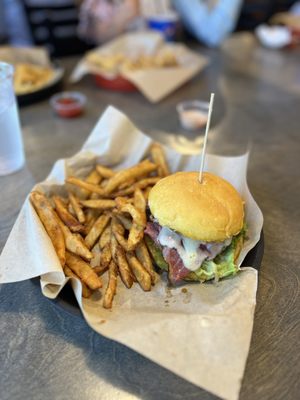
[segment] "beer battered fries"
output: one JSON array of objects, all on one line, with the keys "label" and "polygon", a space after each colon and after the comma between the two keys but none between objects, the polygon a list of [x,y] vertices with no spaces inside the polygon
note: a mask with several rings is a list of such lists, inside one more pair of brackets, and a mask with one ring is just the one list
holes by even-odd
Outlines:
[{"label": "beer battered fries", "polygon": [[54,71],[52,68],[26,63],[20,63],[15,65],[14,83],[14,87],[16,95],[20,95],[34,91],[41,88],[49,83],[54,76]]},{"label": "beer battered fries", "polygon": [[96,66],[107,72],[113,72],[115,73],[125,71],[132,71],[143,70],[153,68],[164,68],[177,67],[179,64],[175,53],[170,49],[163,47],[151,55],[142,53],[132,56],[121,53],[107,54],[100,53],[96,51],[92,51],[86,55],[86,59],[91,65]]},{"label": "beer battered fries", "polygon": [[146,225],[146,209],[148,194],[153,185],[162,177],[167,175],[169,171],[163,150],[158,144],[154,144],[150,149],[149,157],[133,166],[119,171],[115,171],[105,166],[96,165],[86,178],[70,177],[66,179],[66,197],[56,194],[49,197],[42,193],[36,191],[31,193],[30,199],[52,242],[66,276],[81,280],[83,297],[90,297],[94,291],[102,289],[102,275],[106,286],[102,294],[103,307],[107,309],[112,307],[114,297],[116,293],[118,278],[129,289],[135,285],[139,285],[143,291],[150,291],[152,286],[156,283],[157,277],[152,258],[144,241],[144,232]]}]

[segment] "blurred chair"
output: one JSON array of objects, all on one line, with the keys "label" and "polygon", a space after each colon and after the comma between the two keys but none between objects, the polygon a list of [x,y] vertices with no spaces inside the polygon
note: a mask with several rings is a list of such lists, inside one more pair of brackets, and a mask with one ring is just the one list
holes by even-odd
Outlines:
[{"label": "blurred chair", "polygon": [[56,56],[62,56],[78,54],[82,53],[90,47],[78,37],[77,31],[78,21],[78,10],[73,0],[24,0],[24,8],[33,40],[35,45],[41,45],[47,47],[51,55]]}]

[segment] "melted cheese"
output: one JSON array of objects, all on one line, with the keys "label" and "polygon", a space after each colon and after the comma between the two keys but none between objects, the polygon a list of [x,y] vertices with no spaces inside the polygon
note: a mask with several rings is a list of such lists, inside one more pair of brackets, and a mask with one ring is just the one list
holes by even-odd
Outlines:
[{"label": "melted cheese", "polygon": [[198,269],[201,265],[205,259],[211,260],[217,256],[221,251],[231,243],[231,239],[228,239],[223,242],[207,242],[199,241],[187,238],[181,235],[166,227],[162,227],[159,234],[157,239],[161,245],[167,247],[176,249],[183,262],[184,266],[189,270],[194,271]]}]

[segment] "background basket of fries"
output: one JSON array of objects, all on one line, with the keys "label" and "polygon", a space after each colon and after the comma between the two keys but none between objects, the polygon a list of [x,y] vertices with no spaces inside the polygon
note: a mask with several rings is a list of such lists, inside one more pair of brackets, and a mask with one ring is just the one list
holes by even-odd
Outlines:
[{"label": "background basket of fries", "polygon": [[131,91],[139,89],[150,102],[157,102],[163,98],[194,76],[208,64],[208,59],[192,51],[183,44],[166,43],[159,33],[151,31],[145,31],[132,34],[125,34],[98,48],[87,53],[74,70],[71,77],[71,81],[75,82],[79,80],[86,74],[92,74],[100,86],[112,90]]},{"label": "background basket of fries", "polygon": [[63,69],[56,64],[51,62],[47,52],[45,49],[36,47],[34,48],[15,48],[3,46],[4,47],[0,47],[0,59],[3,61],[14,65],[14,86],[15,92],[19,105],[25,105],[33,103],[49,97],[55,92],[61,89],[63,81],[63,77],[64,73]]}]

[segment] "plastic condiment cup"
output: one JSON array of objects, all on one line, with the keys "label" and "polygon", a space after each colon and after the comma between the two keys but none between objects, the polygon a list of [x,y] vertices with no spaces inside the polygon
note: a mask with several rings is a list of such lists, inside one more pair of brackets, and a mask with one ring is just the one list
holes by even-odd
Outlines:
[{"label": "plastic condiment cup", "polygon": [[51,96],[50,103],[55,112],[60,116],[66,118],[72,118],[81,115],[84,109],[86,102],[86,96],[78,92],[62,92]]},{"label": "plastic condiment cup", "polygon": [[204,128],[207,122],[209,106],[210,103],[196,100],[187,100],[189,101],[184,101],[180,103],[176,107],[181,125],[184,129],[194,131]]}]

